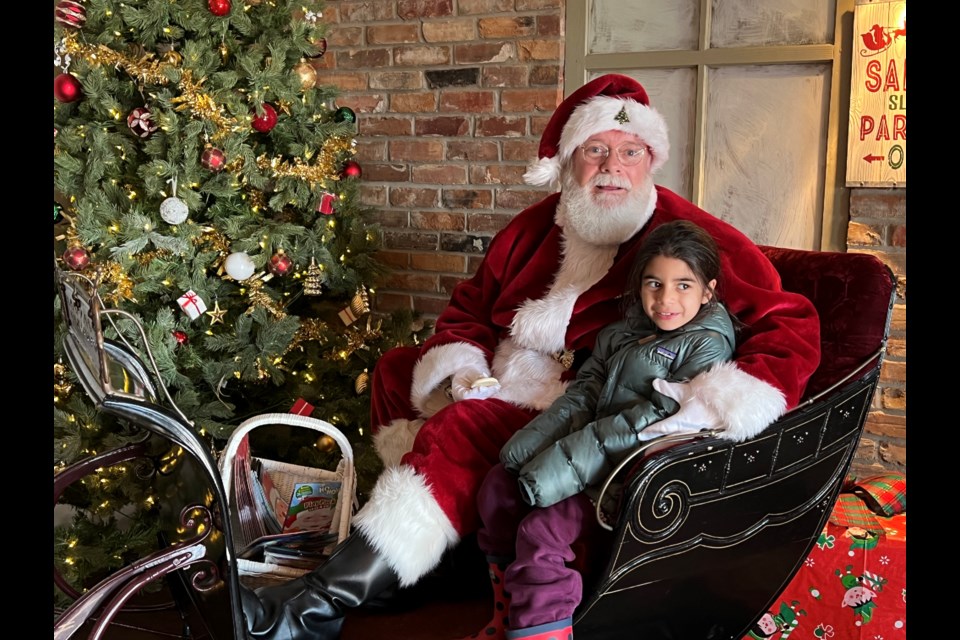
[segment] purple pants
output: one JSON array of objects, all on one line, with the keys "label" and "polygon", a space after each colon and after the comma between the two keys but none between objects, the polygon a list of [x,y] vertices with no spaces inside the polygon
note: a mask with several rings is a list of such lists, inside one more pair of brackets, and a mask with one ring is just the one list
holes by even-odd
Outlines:
[{"label": "purple pants", "polygon": [[596,527],[594,506],[582,492],[546,508],[534,508],[522,501],[515,476],[498,463],[488,473],[478,494],[478,508],[483,524],[477,534],[478,545],[487,556],[516,558],[505,571],[504,587],[511,597],[509,616],[511,629],[521,629],[570,618],[582,599],[582,575],[566,565],[575,559],[572,544],[583,534]]}]

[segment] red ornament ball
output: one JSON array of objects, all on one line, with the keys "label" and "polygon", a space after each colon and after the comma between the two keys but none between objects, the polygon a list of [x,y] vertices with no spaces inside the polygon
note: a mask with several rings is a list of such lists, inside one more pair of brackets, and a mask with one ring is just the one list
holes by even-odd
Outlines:
[{"label": "red ornament ball", "polygon": [[86,10],[84,6],[79,3],[72,0],[63,0],[58,2],[55,8],[55,21],[66,26],[80,28],[86,23]]},{"label": "red ornament ball", "polygon": [[127,122],[128,126],[133,133],[141,138],[146,138],[158,129],[158,125],[153,122],[152,117],[152,113],[145,107],[135,109],[128,115]]},{"label": "red ornament ball", "polygon": [[312,54],[308,54],[307,57],[312,58],[320,58],[326,53],[327,49],[327,42],[326,38],[320,38],[315,41],[311,41],[314,46],[314,51]]},{"label": "red ornament ball", "polygon": [[74,76],[68,73],[61,73],[55,77],[54,84],[54,94],[56,99],[63,103],[68,103],[76,101],[82,97],[82,88],[78,79]]},{"label": "red ornament ball", "polygon": [[360,164],[354,161],[350,160],[344,163],[341,173],[341,176],[345,178],[360,178],[362,175],[362,170]]},{"label": "red ornament ball", "polygon": [[179,345],[187,344],[189,341],[189,336],[185,332],[178,330],[173,331],[173,335]]},{"label": "red ornament ball", "polygon": [[231,9],[231,4],[230,0],[208,0],[208,5],[209,9],[213,15],[220,17],[227,15]]},{"label": "red ornament ball", "polygon": [[71,270],[80,271],[86,268],[90,263],[90,256],[85,248],[79,246],[67,249],[62,257],[63,261]]},{"label": "red ornament ball", "polygon": [[226,161],[225,154],[221,150],[214,147],[208,147],[203,152],[200,159],[203,167],[213,172],[219,172],[225,167]]},{"label": "red ornament ball", "polygon": [[277,113],[273,106],[268,103],[263,103],[263,113],[260,117],[255,115],[252,121],[252,125],[254,129],[262,133],[266,133],[273,129],[277,122]]},{"label": "red ornament ball", "polygon": [[267,267],[271,274],[281,277],[289,273],[293,267],[293,263],[291,259],[283,253],[279,252],[271,257]]}]

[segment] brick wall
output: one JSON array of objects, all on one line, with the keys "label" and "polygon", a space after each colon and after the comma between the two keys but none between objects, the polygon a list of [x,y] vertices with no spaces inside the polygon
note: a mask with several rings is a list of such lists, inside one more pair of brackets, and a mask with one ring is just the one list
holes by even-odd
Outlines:
[{"label": "brick wall", "polygon": [[358,161],[362,168],[362,201],[375,209],[386,238],[381,260],[392,267],[392,275],[374,295],[376,309],[414,308],[429,318],[442,311],[454,286],[475,271],[491,237],[519,211],[548,194],[522,184],[524,168],[535,157],[541,131],[562,97],[562,0],[328,0],[323,18],[331,24],[327,53],[317,61],[319,83],[339,86],[338,106],[351,107],[358,116]]},{"label": "brick wall", "polygon": [[906,470],[906,201],[906,189],[864,189],[853,189],[850,198],[850,216],[847,241],[848,251],[873,254],[885,262],[893,271],[897,280],[897,297],[894,309],[886,358],[881,370],[880,384],[868,416],[865,433],[861,440],[854,466],[856,470],[865,473],[878,469]]},{"label": "brick wall", "polygon": [[[373,297],[379,311],[410,307],[431,318],[443,309],[454,286],[475,271],[491,237],[515,214],[547,193],[522,184],[524,168],[535,157],[540,135],[555,106],[562,100],[563,0],[328,0],[323,18],[331,25],[326,55],[314,61],[320,71],[318,83],[337,85],[341,94],[337,105],[351,107],[358,115],[358,160],[362,168],[362,199],[373,208],[386,236],[381,259],[392,268],[390,277]],[[886,364],[855,464],[859,470],[905,468],[905,190],[860,189],[851,194],[848,250],[874,253],[890,265],[901,281]]]}]

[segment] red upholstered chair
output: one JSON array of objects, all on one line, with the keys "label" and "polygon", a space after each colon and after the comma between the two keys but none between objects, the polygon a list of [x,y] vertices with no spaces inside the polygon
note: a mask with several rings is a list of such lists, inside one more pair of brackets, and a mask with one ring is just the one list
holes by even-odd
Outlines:
[{"label": "red upholstered chair", "polygon": [[735,444],[707,434],[645,457],[641,451],[613,472],[627,481],[605,568],[585,590],[585,597],[573,620],[576,640],[642,639],[647,640],[740,639],[771,605],[799,569],[824,526],[851,463],[880,374],[895,293],[892,272],[876,258],[866,254],[819,252],[763,247],[780,274],[784,288],[805,295],[815,304],[821,319],[822,362],[809,383],[804,402],[751,441]]}]

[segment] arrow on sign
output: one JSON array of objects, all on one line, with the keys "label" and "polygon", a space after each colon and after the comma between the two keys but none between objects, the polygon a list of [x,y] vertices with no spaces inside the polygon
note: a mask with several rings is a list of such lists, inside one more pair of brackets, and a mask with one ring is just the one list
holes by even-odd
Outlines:
[{"label": "arrow on sign", "polygon": [[867,154],[869,155],[864,156],[863,160],[864,160],[871,163],[875,161],[882,161],[884,158],[884,156],[878,155],[871,155]]}]

